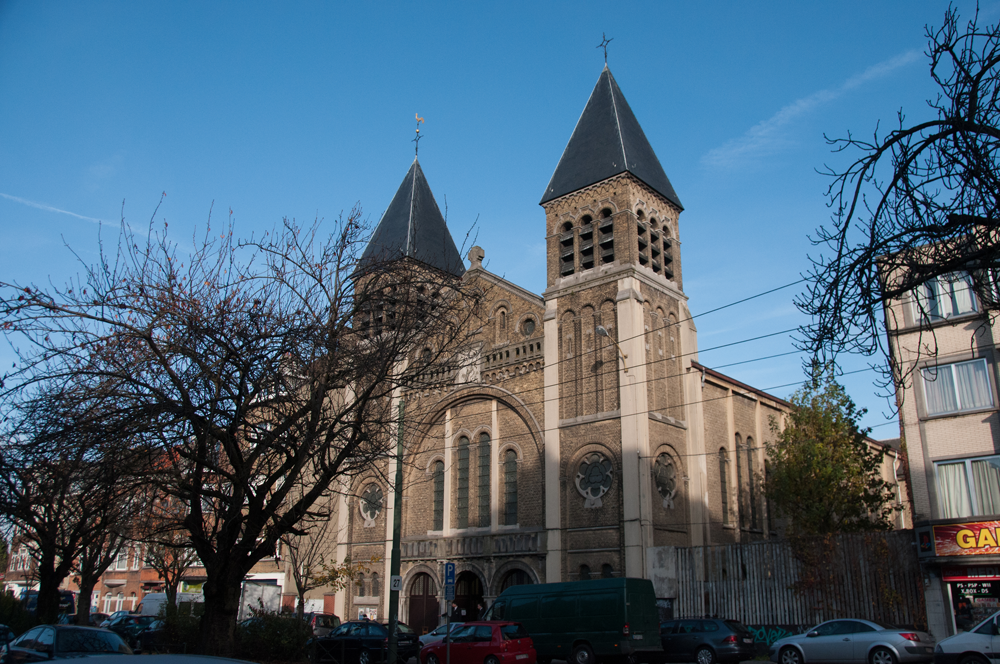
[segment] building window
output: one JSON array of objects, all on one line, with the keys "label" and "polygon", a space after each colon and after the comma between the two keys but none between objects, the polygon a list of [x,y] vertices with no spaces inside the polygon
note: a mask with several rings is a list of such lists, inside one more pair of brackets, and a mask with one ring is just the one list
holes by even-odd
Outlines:
[{"label": "building window", "polygon": [[118,570],[128,570],[128,559],[129,551],[127,547],[123,545],[117,554],[113,569]]},{"label": "building window", "polygon": [[143,559],[143,547],[137,547],[133,549],[134,558],[133,556],[133,569],[136,570],[140,569],[142,567]]},{"label": "building window", "polygon": [[738,519],[740,528],[746,528],[748,512],[744,503],[745,491],[745,481],[743,465],[743,447],[741,435],[737,433],[735,436],[735,448],[737,483],[737,497]]},{"label": "building window", "polygon": [[719,462],[720,485],[722,513],[722,521],[724,525],[730,525],[730,518],[728,498],[728,451],[723,447],[719,452]]},{"label": "building window", "polygon": [[509,450],[505,453],[504,466],[504,525],[512,526],[517,524],[517,453],[513,450]]},{"label": "building window", "polygon": [[103,613],[109,614],[113,612],[112,605],[112,595],[110,591],[106,593],[104,599],[104,608]]},{"label": "building window", "polygon": [[607,563],[603,564],[602,563],[601,578],[613,578],[614,573],[612,565]]},{"label": "building window", "polygon": [[488,433],[480,434],[478,486],[479,506],[479,526],[486,527],[491,526],[490,505],[490,490],[491,452],[491,439]]},{"label": "building window", "polygon": [[380,595],[379,575],[376,573],[372,573],[371,580],[371,595],[376,597]]},{"label": "building window", "polygon": [[358,589],[358,596],[365,596],[365,578],[364,573],[359,573],[356,580],[356,584]]},{"label": "building window", "polygon": [[591,580],[591,572],[589,566],[584,564],[580,566],[579,571],[579,580]]},{"label": "building window", "polygon": [[929,415],[935,415],[972,410],[990,407],[993,403],[987,365],[985,359],[977,359],[971,361],[921,369],[927,413]]},{"label": "building window", "polygon": [[461,436],[458,441],[457,452],[457,479],[456,502],[456,527],[460,529],[468,528],[469,504],[469,439],[465,436]]},{"label": "building window", "polygon": [[972,289],[972,282],[968,274],[956,272],[934,278],[916,288],[916,318],[933,321],[961,315],[978,311],[976,299]]},{"label": "building window", "polygon": [[433,530],[438,531],[443,530],[444,500],[444,465],[443,461],[437,461],[434,465],[433,476],[434,498],[434,518]]},{"label": "building window", "polygon": [[936,463],[939,503],[942,518],[959,518],[1000,514],[1000,456]]}]

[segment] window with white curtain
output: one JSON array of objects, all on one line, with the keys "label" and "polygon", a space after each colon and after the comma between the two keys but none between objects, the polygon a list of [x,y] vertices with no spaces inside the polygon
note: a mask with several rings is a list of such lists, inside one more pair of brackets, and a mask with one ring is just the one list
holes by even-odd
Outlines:
[{"label": "window with white curtain", "polygon": [[1000,455],[980,458],[941,462],[936,464],[939,504],[941,518],[960,518],[1000,514]]},{"label": "window with white curtain", "polygon": [[978,311],[976,299],[972,289],[971,277],[966,273],[956,272],[931,279],[917,288],[915,294],[916,319],[921,319],[934,321]]},{"label": "window with white curtain", "polygon": [[992,406],[993,402],[987,364],[983,358],[970,361],[921,369],[927,415],[934,415],[973,410]]}]

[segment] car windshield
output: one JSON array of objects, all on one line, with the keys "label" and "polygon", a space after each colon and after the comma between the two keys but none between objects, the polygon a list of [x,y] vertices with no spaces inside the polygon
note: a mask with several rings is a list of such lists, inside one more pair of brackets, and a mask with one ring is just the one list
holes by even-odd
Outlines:
[{"label": "car windshield", "polygon": [[414,630],[406,624],[402,623],[397,623],[397,628],[399,633],[408,634],[415,634]]},{"label": "car windshield", "polygon": [[733,631],[741,634],[745,633],[749,633],[749,629],[738,621],[732,620],[725,620],[725,625],[729,627]]},{"label": "car windshield", "polygon": [[88,629],[69,629],[67,630],[59,630],[57,635],[56,650],[60,653],[78,652],[97,653],[117,653],[130,654],[129,648],[117,634],[100,630]]},{"label": "car windshield", "polygon": [[501,632],[505,640],[514,640],[528,637],[527,631],[519,624],[513,624],[511,625],[505,625],[501,627]]}]

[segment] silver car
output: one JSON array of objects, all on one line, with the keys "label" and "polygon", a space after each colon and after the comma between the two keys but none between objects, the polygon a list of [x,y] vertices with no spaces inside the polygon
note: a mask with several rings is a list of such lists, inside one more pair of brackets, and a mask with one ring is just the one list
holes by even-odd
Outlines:
[{"label": "silver car", "polygon": [[831,620],[818,625],[806,633],[781,639],[770,646],[769,653],[771,661],[781,664],[812,664],[818,662],[853,662],[861,664],[904,664],[930,662],[934,657],[935,640],[928,633],[890,627],[866,620],[845,620]]},{"label": "silver car", "polygon": [[[443,640],[447,629],[447,624],[443,624],[431,631],[420,636],[419,640],[422,647],[431,643]],[[463,622],[451,622],[451,631],[453,634],[455,630],[463,625]]]}]

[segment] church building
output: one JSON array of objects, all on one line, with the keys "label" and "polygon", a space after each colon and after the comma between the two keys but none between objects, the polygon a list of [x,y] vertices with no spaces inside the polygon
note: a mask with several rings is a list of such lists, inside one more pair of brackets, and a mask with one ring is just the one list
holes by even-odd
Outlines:
[{"label": "church building", "polygon": [[[547,288],[534,294],[483,268],[487,248],[473,247],[463,263],[418,161],[414,161],[383,216],[365,252],[397,252],[464,280],[483,284],[487,295],[475,355],[459,369],[444,368],[439,385],[402,392],[407,414],[402,520],[401,619],[421,632],[436,626],[445,609],[443,572],[446,561],[457,564],[456,600],[469,620],[509,585],[619,576],[650,577],[651,548],[754,541],[774,536],[766,502],[759,491],[772,418],[780,423],[789,404],[699,364],[696,326],[685,296],[680,237],[683,206],[610,70],[605,66],[542,196],[537,231],[547,239]],[[393,515],[391,487],[375,472],[355,480],[338,508],[337,560],[382,560],[354,584],[325,598],[324,606],[346,620],[361,615],[386,618]]]}]

